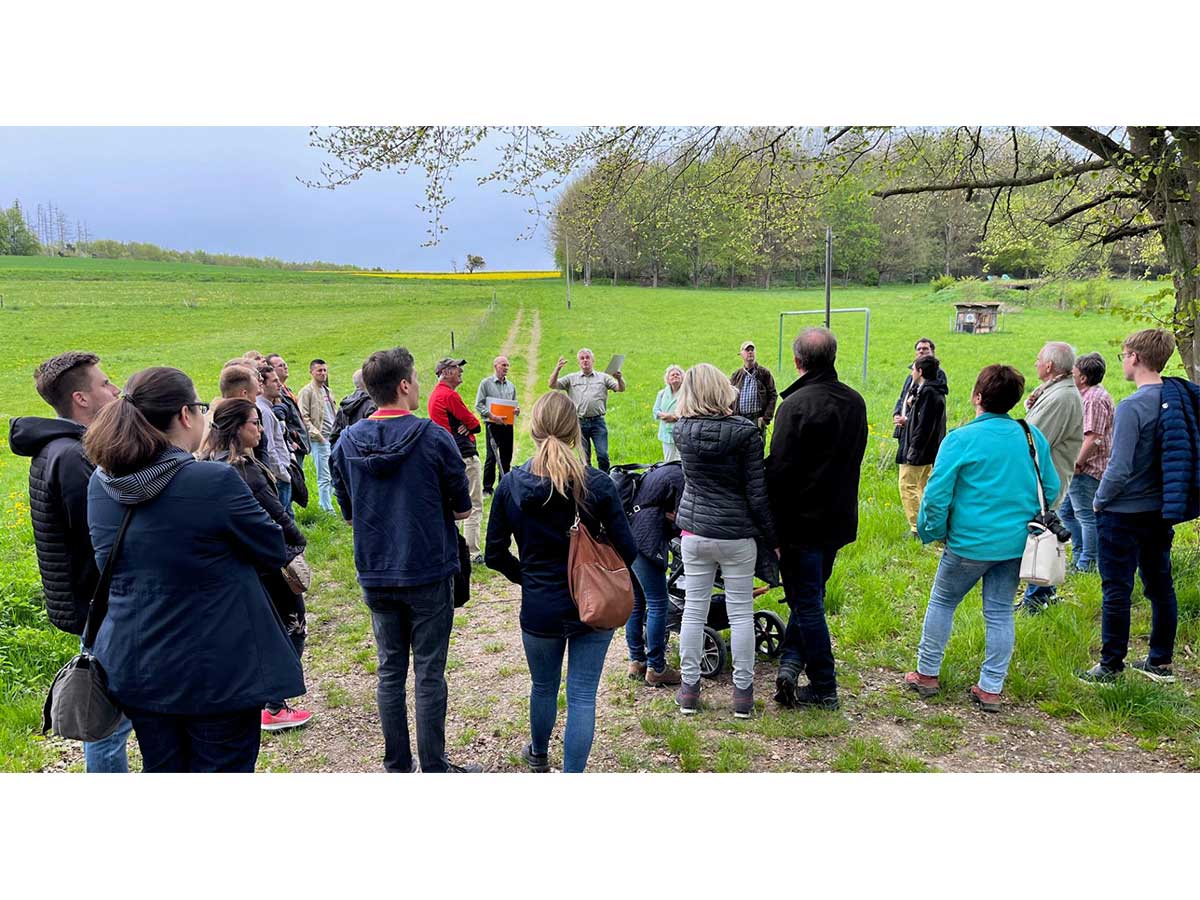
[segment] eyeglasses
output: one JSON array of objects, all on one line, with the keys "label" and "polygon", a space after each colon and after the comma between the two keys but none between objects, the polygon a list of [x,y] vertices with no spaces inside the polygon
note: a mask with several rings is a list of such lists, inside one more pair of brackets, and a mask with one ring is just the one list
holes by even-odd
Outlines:
[{"label": "eyeglasses", "polygon": [[1119,353],[1118,352],[1117,357],[1119,361],[1123,361],[1127,358],[1136,355],[1136,351],[1123,351]]},{"label": "eyeglasses", "polygon": [[205,402],[197,401],[186,405],[189,407],[194,407],[199,408],[201,415],[206,414],[210,408],[210,404]]}]

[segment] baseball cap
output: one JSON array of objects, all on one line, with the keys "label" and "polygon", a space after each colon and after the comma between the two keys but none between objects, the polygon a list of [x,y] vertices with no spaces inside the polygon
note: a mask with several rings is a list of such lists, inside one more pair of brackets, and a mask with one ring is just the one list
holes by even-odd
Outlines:
[{"label": "baseball cap", "polygon": [[467,359],[441,358],[437,363],[435,367],[435,375],[440,376],[444,370],[452,367],[466,365]]},{"label": "baseball cap", "polygon": [[748,348],[756,349],[754,341],[749,340],[742,342],[740,347],[740,351],[743,351]]}]

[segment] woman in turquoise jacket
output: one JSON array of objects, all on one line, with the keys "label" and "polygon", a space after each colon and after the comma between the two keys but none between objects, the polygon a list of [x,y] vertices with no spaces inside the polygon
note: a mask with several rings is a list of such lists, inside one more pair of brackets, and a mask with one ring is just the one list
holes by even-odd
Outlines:
[{"label": "woman in turquoise jacket", "polygon": [[[973,701],[987,712],[999,712],[1001,693],[1012,653],[1015,633],[1013,598],[1017,589],[1028,523],[1040,511],[1036,478],[1024,427],[1007,414],[1024,394],[1024,376],[1011,366],[993,365],[981,370],[971,395],[977,418],[950,433],[940,447],[918,514],[918,532],[922,542],[943,541],[945,546],[931,592],[918,651],[918,669],[905,675],[905,683],[924,698],[939,692],[938,677],[955,610],[965,595],[982,579],[985,655],[978,683],[969,690]],[[1059,482],[1045,437],[1031,426],[1044,497],[1051,498],[1057,495]]]},{"label": "woman in turquoise jacket", "polygon": [[658,393],[653,408],[654,419],[659,423],[658,438],[663,445],[664,461],[678,461],[680,457],[673,441],[673,427],[678,418],[676,411],[679,390],[684,376],[684,371],[680,366],[673,364],[668,366],[664,374],[665,387]]}]

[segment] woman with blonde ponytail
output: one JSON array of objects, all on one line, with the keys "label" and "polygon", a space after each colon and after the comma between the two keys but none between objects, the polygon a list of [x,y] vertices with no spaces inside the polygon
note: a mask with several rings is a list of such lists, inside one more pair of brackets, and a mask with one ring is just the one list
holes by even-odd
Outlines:
[{"label": "woman with blonde ponytail", "polygon": [[[531,411],[531,431],[536,447],[533,458],[501,478],[493,497],[486,542],[485,564],[522,587],[520,619],[523,642],[531,675],[530,712],[531,739],[521,756],[533,772],[550,772],[548,742],[555,723],[564,654],[567,658],[567,718],[563,741],[563,772],[583,772],[594,736],[596,694],[613,630],[595,630],[581,622],[568,588],[567,571],[570,531],[577,514],[594,536],[608,540],[628,565],[637,557],[637,548],[614,484],[606,474],[583,464],[579,451],[581,438],[576,408],[566,395],[555,390],[540,397]],[[515,536],[519,559],[509,549]]]}]

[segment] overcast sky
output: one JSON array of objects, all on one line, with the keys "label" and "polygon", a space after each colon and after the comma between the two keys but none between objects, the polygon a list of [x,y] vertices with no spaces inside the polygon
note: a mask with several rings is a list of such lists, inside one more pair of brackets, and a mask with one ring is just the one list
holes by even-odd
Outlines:
[{"label": "overcast sky", "polygon": [[[295,261],[320,260],[405,271],[450,271],[452,258],[460,265],[468,252],[483,256],[491,269],[553,269],[544,223],[530,239],[517,240],[533,223],[525,201],[502,194],[497,186],[476,187],[472,170],[457,175],[449,193],[455,198],[443,220],[449,228],[436,247],[425,248],[427,220],[415,205],[424,198],[421,174],[373,173],[354,184],[333,191],[306,188],[296,178],[317,178],[325,154],[308,148],[307,129],[282,127],[168,128],[138,127],[0,127],[0,205],[6,207],[16,198],[32,212],[40,202],[62,208],[70,221],[84,221],[91,237],[143,241],[178,250],[197,249]],[[489,161],[481,154],[477,170]]]}]

